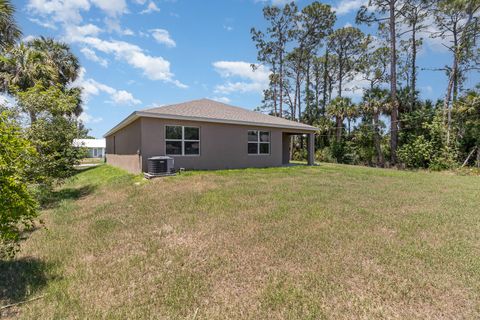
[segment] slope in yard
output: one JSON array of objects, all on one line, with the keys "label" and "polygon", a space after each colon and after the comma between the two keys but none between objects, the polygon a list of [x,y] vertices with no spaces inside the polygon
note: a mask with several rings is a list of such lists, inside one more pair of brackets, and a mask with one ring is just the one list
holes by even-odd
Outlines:
[{"label": "slope in yard", "polygon": [[4,316],[18,316],[22,318],[150,318],[243,319],[276,318],[294,319],[347,318],[480,318],[480,178],[445,174],[404,172],[326,164],[316,167],[298,167],[186,173],[178,176],[146,181],[106,165],[86,170],[67,183],[57,194],[50,208],[41,214],[47,228],[38,230],[23,244],[21,254],[16,261],[0,265],[0,299],[2,305],[44,295],[42,299],[2,311]]}]

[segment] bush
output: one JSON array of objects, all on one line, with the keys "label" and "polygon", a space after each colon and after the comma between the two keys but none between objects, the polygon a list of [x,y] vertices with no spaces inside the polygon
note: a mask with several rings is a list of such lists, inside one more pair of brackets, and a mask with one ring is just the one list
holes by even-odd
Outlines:
[{"label": "bush", "polygon": [[411,168],[428,168],[429,164],[432,159],[433,149],[432,143],[426,139],[423,135],[420,135],[410,143],[404,145],[398,149],[397,154],[400,161],[405,164],[406,167]]},{"label": "bush", "polygon": [[325,147],[325,148],[317,150],[315,154],[315,160],[319,162],[325,162],[332,163],[336,163],[336,159],[333,156],[330,148],[329,147]]},{"label": "bush", "polygon": [[299,161],[306,161],[307,159],[307,150],[303,149],[298,149],[294,151],[292,155],[292,160]]},{"label": "bush", "polygon": [[455,134],[451,132],[449,145],[446,141],[447,132],[440,112],[436,113],[431,122],[425,122],[422,126],[425,131],[425,133],[416,137],[398,149],[397,153],[399,160],[409,168],[427,168],[433,170],[442,170],[454,168],[458,165],[457,160],[458,157],[455,138]]},{"label": "bush", "polygon": [[14,121],[10,117],[8,112],[4,111],[0,113],[0,259],[12,258],[18,249],[18,244],[24,231],[32,228],[34,219],[37,215],[37,211],[38,205],[29,188],[27,181],[27,173],[30,169],[35,152],[29,141],[24,138],[20,126]]}]

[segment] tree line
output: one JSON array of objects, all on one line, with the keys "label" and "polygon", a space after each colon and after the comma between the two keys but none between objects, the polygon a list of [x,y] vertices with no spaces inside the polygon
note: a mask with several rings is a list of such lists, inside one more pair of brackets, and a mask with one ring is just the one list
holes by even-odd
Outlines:
[{"label": "tree line", "polygon": [[[251,35],[257,49],[257,61],[271,69],[268,88],[264,90],[262,104],[258,109],[273,115],[310,124],[320,128],[316,140],[317,160],[377,166],[394,166],[418,168],[445,169],[461,165],[480,165],[480,87],[466,88],[468,75],[479,69],[480,0],[371,0],[356,13],[356,26],[335,27],[336,15],[330,5],[315,1],[301,9],[293,2],[282,7],[273,5],[264,7],[263,14],[268,26],[264,29],[252,28]],[[443,98],[436,101],[422,100],[418,88],[419,72],[432,66],[418,66],[418,56],[427,38],[438,39],[450,54],[450,64],[431,69],[445,75],[448,84]],[[304,159],[303,138],[291,143],[292,158]],[[351,93],[360,82],[362,93],[357,102],[352,100]],[[376,28],[375,34],[365,34],[360,28],[360,24]],[[254,64],[253,71],[259,66]]]},{"label": "tree line", "polygon": [[83,151],[72,146],[73,139],[86,135],[87,131],[77,117],[82,111],[81,90],[71,86],[79,74],[80,66],[77,58],[66,44],[47,38],[41,37],[26,41],[21,41],[21,31],[14,18],[14,7],[9,0],[0,0],[0,92],[13,98],[13,102],[0,104],[0,260],[13,257],[18,249],[18,243],[34,226],[34,222],[40,207],[54,198],[53,187],[75,172],[74,166],[84,156]]}]

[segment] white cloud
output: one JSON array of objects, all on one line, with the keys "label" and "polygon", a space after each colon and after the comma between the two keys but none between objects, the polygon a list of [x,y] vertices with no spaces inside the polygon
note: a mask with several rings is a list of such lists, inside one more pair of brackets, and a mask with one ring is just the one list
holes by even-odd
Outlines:
[{"label": "white cloud", "polygon": [[353,11],[357,11],[362,5],[364,5],[368,4],[368,0],[341,0],[339,4],[335,7],[333,9],[336,13],[338,15],[344,15],[349,13]]},{"label": "white cloud", "polygon": [[[115,40],[104,40],[98,37],[104,31],[93,23],[82,24],[82,13],[91,9],[93,5],[99,8],[106,13],[104,21],[108,32],[115,31],[122,35],[134,35],[133,31],[129,29],[123,29],[119,21],[119,16],[128,11],[125,0],[28,0],[27,8],[30,14],[39,16],[62,25],[62,40],[71,44],[78,44],[83,47],[82,52],[86,57],[105,66],[106,60],[98,56],[99,52],[112,55],[118,60],[122,61],[143,72],[143,75],[152,80],[159,80],[170,83],[181,88],[187,88],[187,86],[174,78],[173,74],[170,70],[170,62],[159,56],[153,56],[146,53],[143,48],[127,42]],[[158,29],[155,35],[157,40],[169,46],[176,46],[166,30]],[[140,0],[139,4],[147,1]]]},{"label": "white cloud", "polygon": [[30,0],[27,6],[27,9],[32,12],[42,15],[42,16],[51,15],[54,21],[66,22],[73,23],[78,23],[82,21],[82,17],[80,13],[81,10],[85,10],[85,11],[90,9],[90,2],[87,0]]},{"label": "white cloud", "polygon": [[98,56],[97,55],[95,51],[87,47],[85,47],[81,49],[80,50],[87,59],[98,63],[102,66],[105,67],[109,66],[108,65],[108,61],[105,59]]},{"label": "white cloud", "polygon": [[250,63],[242,61],[218,61],[213,63],[215,70],[224,78],[228,79],[226,83],[215,86],[215,93],[228,94],[234,92],[261,92],[268,87],[270,71],[262,65],[258,65],[255,71],[252,70]]},{"label": "white cloud", "polygon": [[136,105],[142,102],[138,99],[134,98],[134,97],[131,93],[124,90],[118,90],[107,85],[99,82],[91,78],[85,78],[86,69],[81,68],[79,76],[72,85],[74,87],[78,87],[82,88],[82,99],[86,102],[88,102],[91,96],[96,96],[102,93],[108,94],[110,96],[110,100],[108,102],[115,104],[122,105]]},{"label": "white cloud", "polygon": [[123,34],[126,35],[132,36],[136,34],[131,30],[132,29],[127,28],[123,30]]},{"label": "white cloud", "polygon": [[171,38],[169,33],[167,30],[163,29],[153,29],[151,30],[150,30],[154,39],[159,43],[165,44],[168,47],[175,47],[176,45],[175,41]]},{"label": "white cloud", "polygon": [[[370,85],[368,81],[364,79],[362,74],[358,73],[354,75],[352,80],[348,81],[344,84],[343,89],[342,96],[351,98],[355,101],[360,100],[363,95],[364,89],[368,89]],[[336,95],[336,92],[333,93]]]},{"label": "white cloud", "polygon": [[108,18],[108,17],[104,19],[104,21],[108,32],[115,32],[121,35],[134,35],[134,32],[130,29],[127,28],[125,29],[124,30],[120,24],[120,21],[116,18]]},{"label": "white cloud", "polygon": [[284,6],[284,5],[293,1],[296,1],[294,0],[255,0],[256,3],[260,2],[262,3],[271,2],[272,5],[277,6]]},{"label": "white cloud", "polygon": [[232,31],[234,28],[231,26],[227,25],[223,25],[223,28],[227,31]]},{"label": "white cloud", "polygon": [[177,80],[172,79],[174,75],[170,72],[170,62],[159,56],[152,56],[145,54],[141,48],[133,44],[127,42],[114,40],[108,41],[93,37],[85,37],[79,40],[79,41],[94,48],[99,51],[109,54],[113,54],[117,60],[121,60],[129,64],[135,68],[142,70],[144,75],[151,80],[160,80],[172,83],[181,88],[186,88],[187,86]]},{"label": "white cloud", "polygon": [[68,41],[75,41],[82,38],[86,36],[96,36],[103,31],[97,26],[93,24],[87,24],[85,25],[67,25],[65,28],[65,40]]},{"label": "white cloud", "polygon": [[110,96],[112,97],[112,101],[117,104],[126,105],[131,104],[136,105],[141,103],[141,100],[134,98],[132,94],[131,93],[124,90],[120,90],[115,92]]},{"label": "white cloud", "polygon": [[217,97],[218,96],[210,98],[211,99],[219,102],[226,103],[230,103],[231,101],[231,99],[227,97],[223,96]]},{"label": "white cloud", "polygon": [[123,14],[127,12],[127,5],[125,1],[126,0],[91,0],[93,4],[94,4],[102,10],[112,17],[116,17]]},{"label": "white cloud", "polygon": [[33,40],[37,38],[36,37],[32,35],[28,35],[23,38],[22,39],[23,42],[28,42]]},{"label": "white cloud", "polygon": [[89,114],[85,111],[83,111],[78,118],[80,120],[84,123],[86,124],[93,123],[98,123],[104,120],[100,117],[95,117]]},{"label": "white cloud", "polygon": [[141,11],[140,14],[146,14],[154,12],[160,12],[160,10],[155,3],[156,2],[150,1],[148,5],[147,4],[147,8]]},{"label": "white cloud", "polygon": [[33,18],[29,18],[30,21],[39,25],[45,28],[55,30],[57,29],[57,26],[54,24],[50,22],[40,20],[40,19]]}]

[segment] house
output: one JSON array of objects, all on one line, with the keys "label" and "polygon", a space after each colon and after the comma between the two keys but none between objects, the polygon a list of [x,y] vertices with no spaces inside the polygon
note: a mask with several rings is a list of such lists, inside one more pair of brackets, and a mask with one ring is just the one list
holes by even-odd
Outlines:
[{"label": "house", "polygon": [[109,164],[123,168],[131,172],[138,173],[147,170],[147,159],[154,156],[171,156],[174,160],[175,169],[183,168],[190,169],[222,169],[281,166],[289,163],[290,140],[292,135],[307,135],[308,163],[314,165],[314,135],[317,128],[301,123],[248,110],[207,99],[201,99],[177,104],[153,108],[134,112],[105,134],[106,142],[106,160]]},{"label": "house", "polygon": [[73,144],[73,146],[86,148],[88,152],[87,154],[87,158],[103,158],[105,155],[106,140],[104,139],[74,139]]}]

